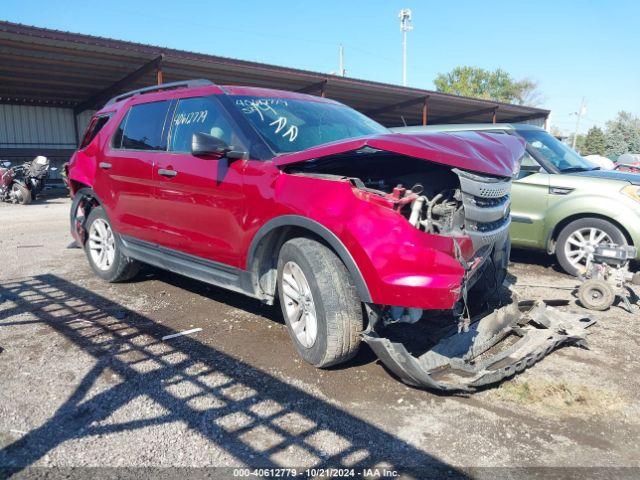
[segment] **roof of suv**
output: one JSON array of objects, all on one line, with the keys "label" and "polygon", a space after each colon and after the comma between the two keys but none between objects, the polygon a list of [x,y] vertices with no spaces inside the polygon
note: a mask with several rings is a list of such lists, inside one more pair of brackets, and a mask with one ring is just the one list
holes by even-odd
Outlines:
[{"label": "roof of suv", "polygon": [[105,105],[101,111],[108,107],[113,107],[117,108],[121,106],[129,100],[134,98],[138,99],[142,95],[148,96],[149,101],[158,101],[158,96],[169,98],[175,93],[183,94],[186,91],[196,91],[200,94],[209,92],[212,94],[219,94],[256,96],[270,98],[282,98],[304,100],[332,104],[341,105],[340,102],[330,99],[318,96],[295,92],[267,88],[230,85],[217,85],[205,79],[200,79],[181,82],[176,82],[147,87],[123,93],[111,98]]},{"label": "roof of suv", "polygon": [[392,131],[402,133],[437,132],[473,131],[520,130],[543,130],[542,128],[534,125],[517,123],[519,124],[505,123],[478,123],[474,124],[445,124],[437,125],[397,127],[391,128]]}]

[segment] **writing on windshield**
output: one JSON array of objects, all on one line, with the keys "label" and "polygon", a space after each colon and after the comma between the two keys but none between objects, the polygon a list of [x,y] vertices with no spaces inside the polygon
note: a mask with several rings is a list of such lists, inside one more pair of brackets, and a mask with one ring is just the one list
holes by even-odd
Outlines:
[{"label": "writing on windshield", "polygon": [[344,139],[379,133],[384,133],[389,130],[349,107],[334,103],[310,100],[248,96],[234,96],[232,101],[275,153],[285,153],[298,151],[322,144]]}]

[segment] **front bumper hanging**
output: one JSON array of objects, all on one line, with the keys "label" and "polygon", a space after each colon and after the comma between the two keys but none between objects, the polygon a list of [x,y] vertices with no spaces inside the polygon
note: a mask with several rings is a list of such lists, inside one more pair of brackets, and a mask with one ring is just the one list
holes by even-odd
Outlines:
[{"label": "front bumper hanging", "polygon": [[595,319],[588,315],[565,313],[548,306],[542,301],[533,302],[515,302],[471,323],[467,332],[449,334],[424,353],[417,356],[412,355],[403,344],[380,336],[375,330],[375,324],[363,333],[363,338],[388,369],[398,376],[403,382],[413,386],[450,391],[472,391],[480,387],[498,382],[524,370],[538,361],[562,344],[574,344],[586,349],[586,329],[595,323]]}]

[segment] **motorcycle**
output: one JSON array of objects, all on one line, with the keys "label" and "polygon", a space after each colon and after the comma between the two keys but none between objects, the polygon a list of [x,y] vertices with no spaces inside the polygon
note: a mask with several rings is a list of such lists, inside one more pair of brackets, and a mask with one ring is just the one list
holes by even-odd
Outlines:
[{"label": "motorcycle", "polygon": [[23,204],[27,204],[36,199],[37,195],[44,189],[45,184],[45,180],[48,176],[50,171],[56,170],[56,168],[50,168],[50,162],[48,158],[43,156],[37,156],[31,161],[11,168],[11,162],[3,162],[0,167],[0,201]]}]

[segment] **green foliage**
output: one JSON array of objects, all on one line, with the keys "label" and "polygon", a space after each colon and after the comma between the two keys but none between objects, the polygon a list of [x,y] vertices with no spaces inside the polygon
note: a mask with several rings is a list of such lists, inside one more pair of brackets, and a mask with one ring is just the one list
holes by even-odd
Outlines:
[{"label": "green foliage", "polygon": [[499,68],[494,71],[491,71],[477,67],[462,66],[454,68],[451,72],[438,74],[434,81],[437,91],[447,93],[522,105],[534,105],[539,104],[541,99],[537,87],[537,83],[530,79],[514,80],[509,73]]},{"label": "green foliage", "polygon": [[578,149],[581,154],[585,156],[588,155],[599,155],[604,156],[606,152],[606,138],[604,132],[598,127],[594,126],[589,130],[584,138],[582,146]]},{"label": "green foliage", "polygon": [[625,153],[640,153],[640,118],[628,112],[620,111],[615,119],[606,123],[606,132],[605,151],[607,156],[614,159]]}]

